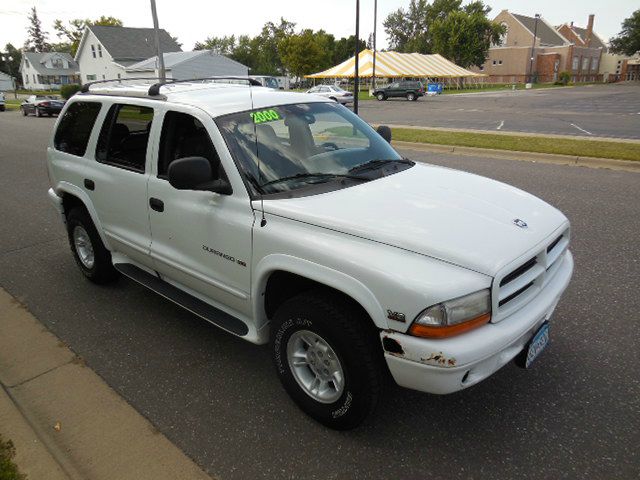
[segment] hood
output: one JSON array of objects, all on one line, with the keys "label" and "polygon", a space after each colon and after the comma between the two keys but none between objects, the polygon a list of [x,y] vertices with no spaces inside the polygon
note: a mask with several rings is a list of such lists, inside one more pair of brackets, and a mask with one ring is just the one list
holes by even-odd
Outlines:
[{"label": "hood", "polygon": [[[485,274],[493,276],[503,267],[539,244],[568,222],[562,213],[537,197],[509,185],[479,176],[442,167],[417,164],[411,168],[390,176],[328,193],[305,197],[264,201],[265,212],[397,247],[452,263]],[[513,222],[517,219],[526,222],[527,228],[520,228]]]}]

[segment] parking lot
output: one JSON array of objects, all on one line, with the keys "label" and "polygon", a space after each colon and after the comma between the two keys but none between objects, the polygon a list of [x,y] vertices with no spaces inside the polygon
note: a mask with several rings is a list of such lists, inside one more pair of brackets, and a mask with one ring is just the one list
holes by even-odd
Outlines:
[{"label": "parking lot", "polygon": [[416,102],[409,102],[404,99],[396,99],[380,102],[374,100],[360,103],[360,115],[370,123],[501,131],[640,139],[640,84],[587,85],[575,87],[508,91],[492,91],[476,93],[423,97]]},{"label": "parking lot", "polygon": [[[635,173],[473,157],[402,151],[410,158],[473,172],[513,184],[537,195],[561,209],[572,220],[572,248],[576,261],[575,275],[552,320],[551,345],[530,372],[510,365],[479,385],[449,396],[426,395],[389,385],[374,418],[358,430],[340,433],[323,428],[300,412],[279,385],[267,348],[254,346],[224,332],[127,279],[102,288],[89,283],[78,272],[59,221],[46,196],[45,148],[55,119],[23,117],[17,112],[0,113],[0,176],[2,228],[0,232],[0,285],[21,301],[121,395],[210,474],[223,479],[272,478],[300,479],[387,478],[417,479],[524,478],[583,479],[636,478],[640,469],[638,446],[640,427],[640,376],[637,365],[640,354],[640,297],[637,293],[640,271],[637,243],[639,236],[640,173]],[[401,116],[430,124],[439,108],[450,114],[480,101],[473,97],[444,96],[411,104],[362,102],[362,114],[368,120],[379,113],[387,123],[401,123]],[[558,124],[564,122],[556,93],[542,91],[491,97],[491,111],[458,114],[470,124],[484,116],[488,126],[507,102],[556,102]],[[589,88],[566,90],[565,107],[589,98]],[[574,108],[573,114],[585,117],[580,126],[605,135],[585,119],[594,115]],[[609,93],[621,105],[629,101],[631,89]],[[602,130],[619,115],[603,107]],[[623,135],[640,137],[640,129],[627,128]],[[452,115],[446,126],[459,126]]]}]

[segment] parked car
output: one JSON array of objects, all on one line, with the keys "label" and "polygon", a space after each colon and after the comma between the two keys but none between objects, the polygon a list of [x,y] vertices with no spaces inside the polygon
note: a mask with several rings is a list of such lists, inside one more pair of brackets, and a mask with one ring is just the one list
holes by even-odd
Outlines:
[{"label": "parked car", "polygon": [[306,93],[318,95],[328,98],[341,104],[345,105],[354,101],[354,97],[352,93],[334,85],[319,85],[321,86],[316,86],[306,91]]},{"label": "parked car", "polygon": [[3,92],[0,92],[0,112],[4,112],[6,108],[5,96]]},{"label": "parked car", "polygon": [[373,94],[379,101],[383,101],[389,98],[398,98],[403,97],[410,101],[415,101],[420,97],[424,96],[424,88],[421,82],[417,81],[398,81],[392,83],[385,87],[376,89]]},{"label": "parked car", "polygon": [[[286,391],[305,413],[333,429],[354,428],[373,411],[388,373],[403,387],[436,394],[456,393],[487,378],[513,359],[528,368],[549,341],[549,320],[573,273],[569,222],[561,212],[535,196],[499,182],[457,170],[405,160],[382,136],[351,111],[321,97],[248,86],[174,82],[169,89],[161,85],[93,86],[67,101],[47,149],[47,166],[51,187],[47,193],[67,231],[72,253],[82,275],[96,283],[111,282],[121,273],[236,336],[256,344],[268,344],[276,372]],[[390,129],[379,129],[389,139]]]},{"label": "parked car", "polygon": [[31,114],[33,114],[38,117],[45,115],[51,116],[54,114],[59,114],[65,103],[65,101],[56,96],[50,95],[45,96],[43,95],[31,95],[21,103],[21,109],[24,116]]}]

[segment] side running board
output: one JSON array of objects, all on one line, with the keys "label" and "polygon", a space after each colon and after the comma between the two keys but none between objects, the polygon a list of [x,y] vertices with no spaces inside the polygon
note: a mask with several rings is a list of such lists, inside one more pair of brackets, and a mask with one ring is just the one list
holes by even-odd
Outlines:
[{"label": "side running board", "polygon": [[134,265],[126,263],[118,263],[113,265],[119,272],[155,292],[181,306],[196,315],[236,335],[243,336],[248,333],[248,328],[246,324],[240,320],[171,285],[158,277],[147,272]]}]

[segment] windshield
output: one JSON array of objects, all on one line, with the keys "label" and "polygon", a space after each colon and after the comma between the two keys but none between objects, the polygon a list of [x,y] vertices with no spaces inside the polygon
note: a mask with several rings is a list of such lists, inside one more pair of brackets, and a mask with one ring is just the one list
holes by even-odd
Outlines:
[{"label": "windshield", "polygon": [[[270,194],[288,192],[323,183],[335,182],[337,188],[353,185],[398,171],[399,167],[409,168],[400,155],[366,123],[345,107],[332,102],[288,105],[238,113],[219,117],[216,121],[241,171],[254,193]],[[373,172],[392,162],[396,168]],[[359,170],[366,170],[366,175]]]}]

